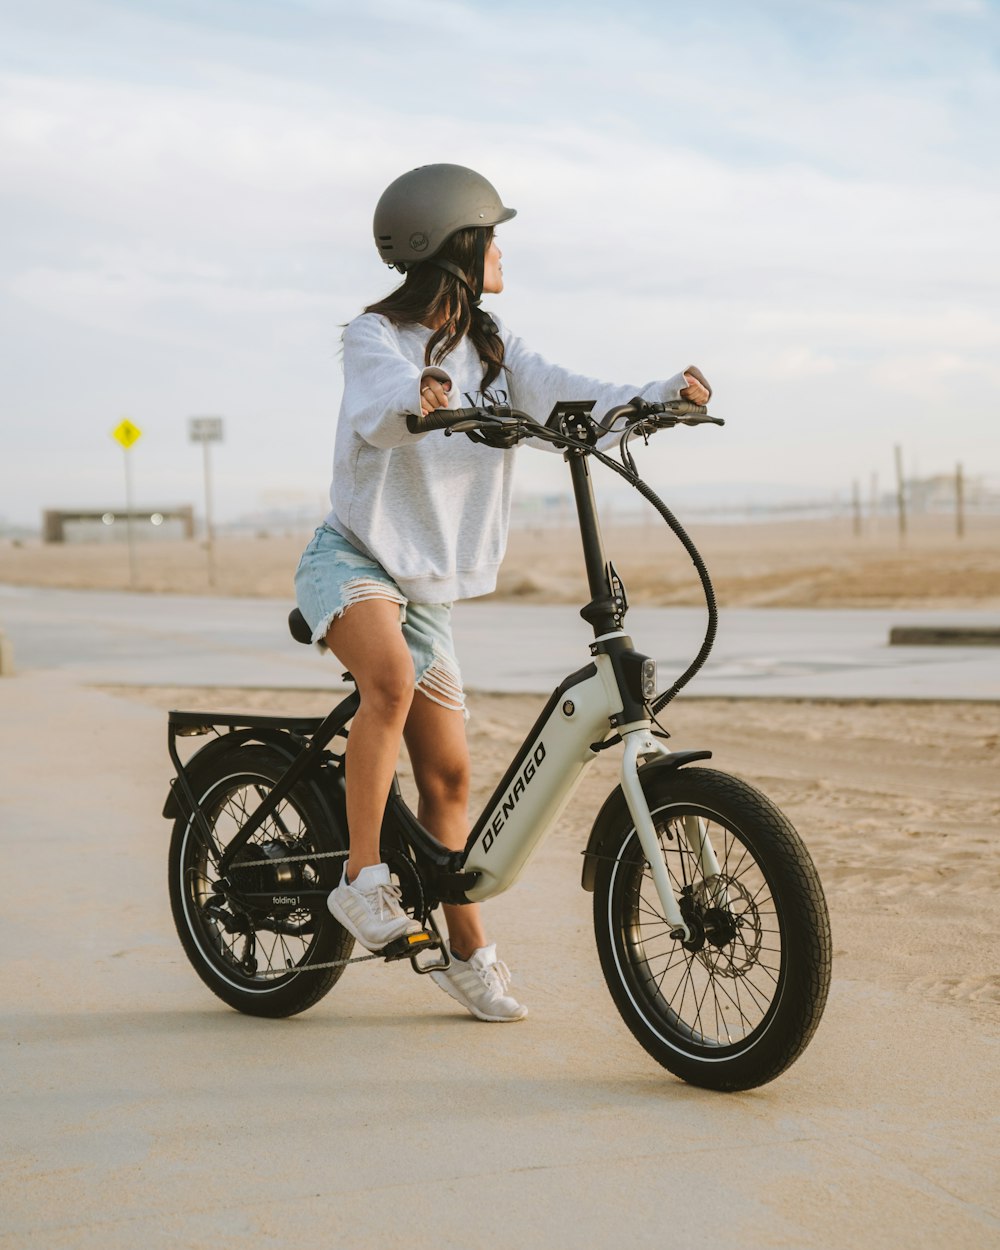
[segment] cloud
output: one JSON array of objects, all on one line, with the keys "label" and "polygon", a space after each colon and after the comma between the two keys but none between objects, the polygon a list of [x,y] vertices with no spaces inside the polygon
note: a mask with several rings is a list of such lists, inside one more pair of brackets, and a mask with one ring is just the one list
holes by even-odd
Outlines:
[{"label": "cloud", "polygon": [[[16,464],[36,462],[44,442],[32,432],[70,406],[97,415],[114,404],[116,387],[162,419],[203,407],[232,412],[236,464],[238,418],[248,431],[229,507],[244,507],[248,490],[317,471],[316,440],[328,439],[337,393],[336,328],[392,283],[370,244],[370,211],[380,189],[404,168],[441,158],[482,168],[520,212],[501,234],[509,287],[497,309],[547,355],[586,372],[640,381],[696,359],[751,424],[727,429],[710,472],[768,470],[775,442],[803,480],[844,472],[836,447],[817,457],[796,412],[839,413],[859,439],[930,429],[955,378],[995,388],[996,328],[990,308],[1000,273],[993,235],[1000,212],[1000,178],[990,152],[1000,78],[987,53],[997,14],[977,4],[707,4],[681,26],[666,8],[639,5],[491,6],[447,0],[376,0],[362,12],[342,2],[183,5],[40,0],[22,15],[18,38],[0,42],[0,177],[12,191],[0,216],[2,317],[13,366],[7,384],[20,419],[5,507],[34,510],[38,491]],[[267,456],[268,403],[280,409],[287,442]],[[793,385],[795,412],[783,414],[766,390],[776,380]]]}]

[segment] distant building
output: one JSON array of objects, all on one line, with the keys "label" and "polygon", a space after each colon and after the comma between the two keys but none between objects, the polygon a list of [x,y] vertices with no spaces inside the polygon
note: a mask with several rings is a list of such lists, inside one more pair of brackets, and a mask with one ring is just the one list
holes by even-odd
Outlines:
[{"label": "distant building", "polygon": [[[43,512],[42,538],[45,543],[69,543],[124,542],[128,540],[129,514],[124,510],[79,510],[47,510]],[[170,508],[133,510],[131,514],[131,526],[134,539],[144,541],[190,539],[194,538],[194,512],[190,505]]]}]

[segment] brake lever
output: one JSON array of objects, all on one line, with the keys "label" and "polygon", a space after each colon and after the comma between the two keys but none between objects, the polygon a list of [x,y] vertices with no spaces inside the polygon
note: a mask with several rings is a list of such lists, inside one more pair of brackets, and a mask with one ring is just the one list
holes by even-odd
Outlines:
[{"label": "brake lever", "polygon": [[443,432],[447,436],[460,433],[466,433],[472,430],[480,428],[483,424],[481,419],[477,418],[472,418],[455,423],[445,428]]}]

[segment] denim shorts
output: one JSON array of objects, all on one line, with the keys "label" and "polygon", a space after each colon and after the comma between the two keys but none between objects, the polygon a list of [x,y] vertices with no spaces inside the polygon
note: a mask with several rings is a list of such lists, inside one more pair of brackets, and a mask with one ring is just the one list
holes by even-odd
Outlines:
[{"label": "denim shorts", "polygon": [[366,600],[383,599],[399,605],[401,629],[414,663],[416,689],[438,704],[465,713],[464,693],[451,631],[451,604],[425,604],[408,601],[397,584],[381,565],[359,551],[336,530],[325,524],[320,526],[302,555],[295,576],[297,605],[312,631],[312,640],[322,652],[327,650],[325,636],[331,624],[353,605]]}]

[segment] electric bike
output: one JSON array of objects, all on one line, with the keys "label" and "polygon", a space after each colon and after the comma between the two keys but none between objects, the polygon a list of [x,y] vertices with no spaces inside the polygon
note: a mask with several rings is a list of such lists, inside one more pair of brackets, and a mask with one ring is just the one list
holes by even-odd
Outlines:
[{"label": "electric bike", "polygon": [[[711,750],[669,750],[658,715],[703,665],[715,638],[717,610],[708,572],[690,537],[639,474],[629,444],[679,424],[724,423],[686,400],[651,404],[638,398],[595,420],[592,402],[560,403],[544,424],[509,406],[444,410],[406,418],[412,432],[440,431],[502,448],[530,438],[561,450],[571,476],[590,595],[580,613],[594,632],[586,661],[557,685],[472,827],[464,851],[448,850],[420,825],[394,781],[382,820],[382,854],[400,888],[403,906],[422,926],[379,952],[352,957],[353,939],[325,906],[348,852],[343,750],[360,697],[353,690],[324,718],[170,711],[167,743],[176,774],[163,813],[174,822],[169,857],[169,895],[181,944],[199,976],[222,1001],[247,1014],[283,1018],[320,1001],[353,961],[407,961],[419,975],[448,965],[449,955],[434,918],[437,906],[489,899],[513,885],[569,800],[586,767],[603,751],[622,746],[621,781],[597,813],[582,857],[582,886],[592,893],[597,953],[612,999],[634,1037],[657,1062],[691,1084],[719,1090],[747,1090],[774,1079],[802,1053],[820,1021],[830,984],[831,943],[828,913],[817,871],[799,835],[774,804],[745,781],[704,766]],[[709,623],[698,655],[667,691],[658,692],[655,662],[636,648],[623,627],[628,606],[623,580],[605,554],[590,474],[594,461],[621,475],[655,507],[690,555],[705,592]],[[206,735],[212,739],[183,761],[177,740]],[[310,643],[310,629],[296,609],[289,626],[299,641]]]}]

